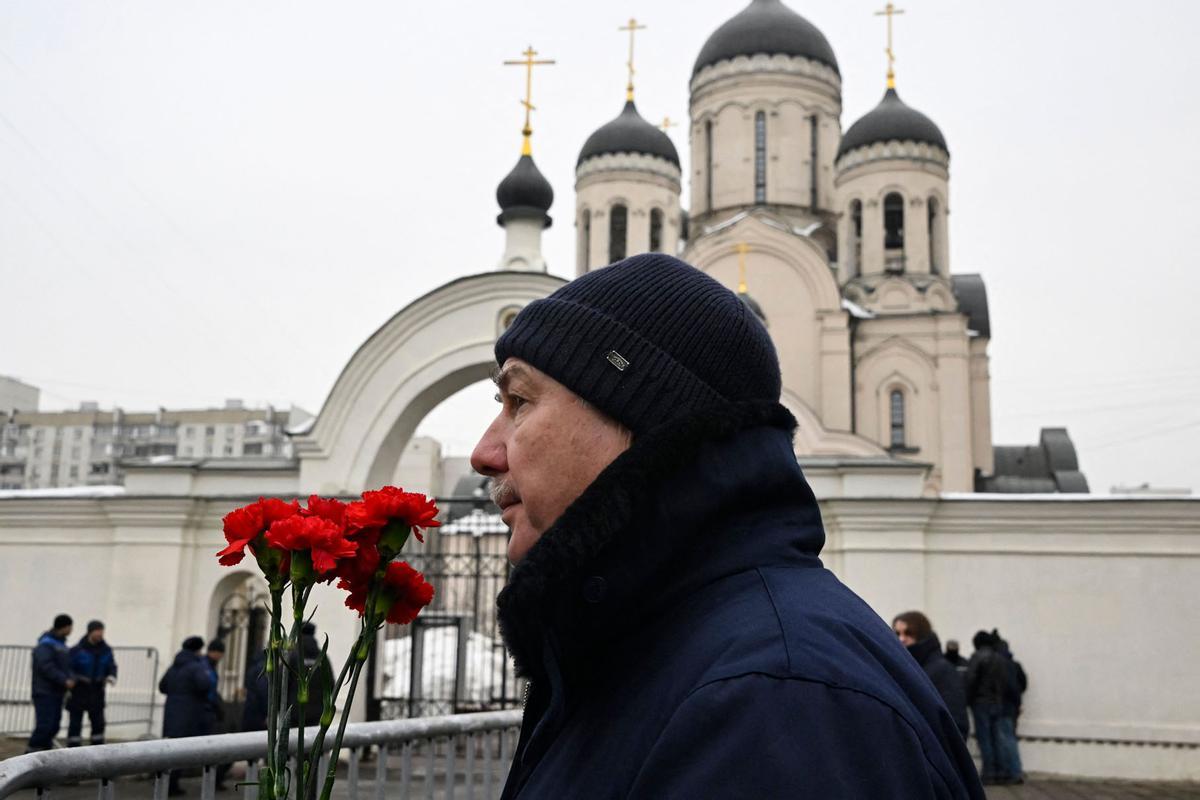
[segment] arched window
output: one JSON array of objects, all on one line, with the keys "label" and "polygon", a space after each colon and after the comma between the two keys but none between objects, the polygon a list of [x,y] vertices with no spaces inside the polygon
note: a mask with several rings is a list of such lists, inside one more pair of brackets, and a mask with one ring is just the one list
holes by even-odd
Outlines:
[{"label": "arched window", "polygon": [[657,252],[661,251],[662,241],[662,234],[663,212],[657,208],[653,208],[650,214],[649,247],[649,252]]},{"label": "arched window", "polygon": [[897,388],[890,392],[890,447],[899,448],[905,447],[906,442],[905,421],[905,400],[903,392]]},{"label": "arched window", "polygon": [[706,211],[711,211],[713,207],[713,129],[712,119],[710,119],[705,121],[705,208]]},{"label": "arched window", "polygon": [[939,261],[939,255],[940,249],[938,239],[939,234],[937,221],[938,209],[938,200],[934,197],[929,197],[927,204],[929,255],[930,271],[936,275],[942,270]]},{"label": "arched window", "polygon": [[581,268],[581,272],[587,272],[590,268],[591,213],[589,209],[585,209],[582,216],[580,228],[580,241],[579,245],[580,251],[578,261]]},{"label": "arched window", "polygon": [[850,206],[849,213],[849,230],[848,255],[850,260],[848,273],[850,277],[854,277],[862,273],[862,231],[863,221],[861,200],[853,200]]},{"label": "arched window", "polygon": [[765,112],[759,110],[755,116],[755,130],[754,134],[755,150],[755,168],[754,203],[759,204],[766,204],[766,123]]},{"label": "arched window", "polygon": [[904,260],[904,199],[900,194],[892,192],[885,196],[883,205],[884,215],[884,235],[885,267],[888,271],[897,272],[903,272],[905,267]]},{"label": "arched window", "polygon": [[610,215],[609,248],[609,264],[625,258],[627,245],[627,208],[623,205],[615,205],[611,208]]}]

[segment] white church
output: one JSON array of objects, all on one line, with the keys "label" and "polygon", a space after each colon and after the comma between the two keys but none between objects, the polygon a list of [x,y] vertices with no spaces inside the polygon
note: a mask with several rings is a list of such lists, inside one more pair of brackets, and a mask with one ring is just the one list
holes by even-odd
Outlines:
[{"label": "white church", "polygon": [[[1200,780],[1200,695],[1193,690],[1200,653],[1200,502],[1190,498],[1091,495],[1065,430],[1048,429],[1029,447],[995,447],[990,437],[989,310],[981,276],[955,273],[949,259],[950,149],[936,123],[901,100],[890,72],[884,97],[871,112],[843,127],[840,72],[833,48],[818,28],[778,0],[754,0],[700,43],[689,87],[691,173],[685,182],[677,150],[667,134],[638,114],[630,81],[624,108],[583,142],[575,171],[576,274],[649,250],[674,253],[737,291],[767,325],[783,364],[783,402],[800,421],[795,450],[820,502],[828,536],[823,561],[885,618],[913,608],[927,612],[942,637],[968,641],[976,629],[1000,628],[1031,678],[1020,729],[1026,770],[1081,775]],[[400,309],[351,354],[313,423],[293,435],[294,458],[228,464],[196,458],[128,465],[125,487],[0,494],[0,644],[31,643],[57,611],[106,619],[110,639],[156,647],[167,659],[187,634],[215,632],[226,600],[258,579],[217,566],[222,514],[259,495],[351,494],[398,480],[406,450],[421,420],[443,400],[490,374],[494,340],[522,307],[564,283],[547,272],[540,246],[555,194],[533,161],[527,120],[525,150],[497,191],[506,242],[497,270],[456,279]],[[353,620],[330,594],[319,620],[339,653],[354,634]]]}]

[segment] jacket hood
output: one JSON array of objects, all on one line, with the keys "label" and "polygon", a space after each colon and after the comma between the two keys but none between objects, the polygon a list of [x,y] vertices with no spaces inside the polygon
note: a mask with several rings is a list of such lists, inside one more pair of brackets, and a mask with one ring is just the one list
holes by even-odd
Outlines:
[{"label": "jacket hood", "polygon": [[933,659],[942,656],[942,651],[940,642],[936,634],[932,634],[924,640],[905,647],[918,663],[924,666]]},{"label": "jacket hood", "polygon": [[196,662],[205,657],[202,653],[197,653],[186,650],[180,650],[175,656],[173,662],[173,666],[184,666],[190,663]]},{"label": "jacket hood", "polygon": [[631,614],[643,618],[666,608],[689,591],[721,577],[762,565],[801,562],[816,564],[825,539],[816,503],[791,449],[795,418],[777,403],[748,402],[707,409],[639,435],[630,448],[613,461],[545,533],[512,572],[497,601],[500,629],[522,676],[544,679],[547,656],[554,658],[566,676],[583,674],[597,659],[593,657],[625,629]]}]

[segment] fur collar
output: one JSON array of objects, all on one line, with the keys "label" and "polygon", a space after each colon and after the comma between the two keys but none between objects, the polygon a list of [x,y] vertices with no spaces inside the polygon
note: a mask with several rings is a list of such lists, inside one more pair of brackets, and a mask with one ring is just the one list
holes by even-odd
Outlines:
[{"label": "fur collar", "polygon": [[[789,460],[795,476],[788,488],[804,487],[814,515],[816,507],[791,453],[791,437],[797,422],[779,403],[737,403],[692,414],[639,436],[631,447],[609,465],[532,548],[511,573],[510,580],[497,599],[500,630],[521,675],[539,680],[546,677],[547,642],[553,647],[553,660],[560,663],[566,673],[587,662],[586,651],[605,635],[594,594],[614,589],[625,598],[636,592],[648,592],[649,573],[637,571],[639,564],[662,564],[675,555],[677,542],[668,535],[649,537],[664,495],[673,492],[672,483],[695,466],[703,451],[753,429],[766,429],[781,457]],[[611,622],[614,612],[610,606],[602,615]],[[611,581],[625,585],[608,587]]]}]

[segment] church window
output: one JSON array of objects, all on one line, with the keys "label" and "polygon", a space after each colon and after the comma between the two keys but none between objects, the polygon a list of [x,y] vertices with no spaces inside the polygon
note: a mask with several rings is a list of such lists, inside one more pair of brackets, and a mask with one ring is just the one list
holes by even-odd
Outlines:
[{"label": "church window", "polygon": [[661,251],[663,212],[656,208],[651,210],[650,216],[649,249],[650,252],[657,252]]},{"label": "church window", "polygon": [[894,448],[904,447],[906,443],[905,428],[905,400],[903,392],[897,388],[890,392],[890,445]]},{"label": "church window", "polygon": [[765,112],[759,110],[755,116],[755,204],[762,204],[766,202],[766,121]]},{"label": "church window", "polygon": [[615,205],[611,208],[610,215],[609,248],[609,264],[626,258],[627,240],[627,208],[623,205]]},{"label": "church window", "polygon": [[850,206],[849,233],[850,237],[849,248],[849,276],[854,277],[862,272],[862,227],[863,223],[862,204],[860,200],[854,200]]},{"label": "church window", "polygon": [[818,116],[814,114],[809,117],[810,135],[810,207],[815,211],[819,203],[818,189],[819,185],[818,167],[819,163],[818,154]]},{"label": "church window", "polygon": [[889,271],[904,272],[904,257],[902,252],[898,255],[886,251],[903,251],[904,245],[904,199],[900,194],[892,192],[885,196],[883,205],[884,215],[884,234],[885,266]]},{"label": "church window", "polygon": [[710,212],[713,208],[713,127],[712,120],[710,119],[705,121],[705,197],[706,201],[705,208]]},{"label": "church window", "polygon": [[938,200],[934,197],[929,197],[927,204],[929,255],[930,271],[935,274],[941,273],[941,266],[938,262],[940,249],[938,238]]},{"label": "church window", "polygon": [[584,209],[582,216],[580,230],[579,256],[578,260],[581,267],[581,272],[587,272],[590,268],[591,210]]}]

